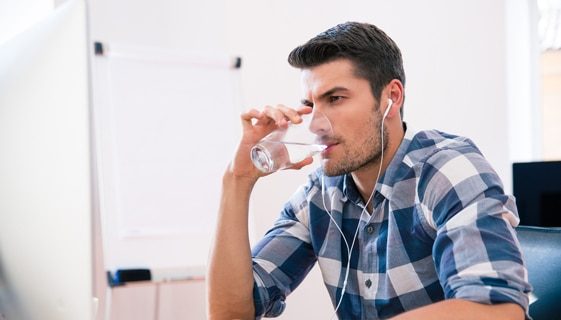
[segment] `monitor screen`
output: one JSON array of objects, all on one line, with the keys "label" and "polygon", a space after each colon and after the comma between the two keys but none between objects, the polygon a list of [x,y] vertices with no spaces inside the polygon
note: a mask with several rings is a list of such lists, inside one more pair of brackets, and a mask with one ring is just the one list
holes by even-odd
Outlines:
[{"label": "monitor screen", "polygon": [[520,217],[520,224],[525,225],[547,227],[561,227],[561,161],[552,161],[548,162],[539,162],[513,163],[513,193],[515,197]]},{"label": "monitor screen", "polygon": [[85,0],[69,0],[55,9],[49,16],[31,28],[0,45],[0,311],[6,319],[92,319],[92,205],[90,123],[87,27]]}]

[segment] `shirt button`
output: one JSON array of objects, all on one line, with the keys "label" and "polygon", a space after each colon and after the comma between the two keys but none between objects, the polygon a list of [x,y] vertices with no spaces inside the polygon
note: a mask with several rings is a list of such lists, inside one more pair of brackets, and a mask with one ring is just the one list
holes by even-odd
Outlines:
[{"label": "shirt button", "polygon": [[368,234],[372,234],[374,231],[374,227],[371,225],[369,225],[366,230]]},{"label": "shirt button", "polygon": [[367,288],[370,288],[372,284],[372,281],[369,279],[365,281],[365,284]]}]

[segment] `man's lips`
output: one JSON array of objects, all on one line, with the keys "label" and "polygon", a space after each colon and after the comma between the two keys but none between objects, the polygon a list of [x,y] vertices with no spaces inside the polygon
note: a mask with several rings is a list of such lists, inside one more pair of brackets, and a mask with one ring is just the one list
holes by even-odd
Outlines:
[{"label": "man's lips", "polygon": [[330,154],[328,153],[331,153],[334,147],[335,147],[339,144],[335,142],[328,142],[330,143],[325,143],[323,144],[327,146],[321,153],[321,155],[325,157],[326,156]]}]

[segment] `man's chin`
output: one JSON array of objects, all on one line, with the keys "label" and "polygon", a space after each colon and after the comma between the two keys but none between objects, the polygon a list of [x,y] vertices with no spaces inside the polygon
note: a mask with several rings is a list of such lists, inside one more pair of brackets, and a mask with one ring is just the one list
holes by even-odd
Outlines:
[{"label": "man's chin", "polygon": [[339,168],[332,163],[330,163],[330,160],[323,160],[322,165],[323,174],[326,176],[331,177],[342,175],[347,173],[343,168]]}]

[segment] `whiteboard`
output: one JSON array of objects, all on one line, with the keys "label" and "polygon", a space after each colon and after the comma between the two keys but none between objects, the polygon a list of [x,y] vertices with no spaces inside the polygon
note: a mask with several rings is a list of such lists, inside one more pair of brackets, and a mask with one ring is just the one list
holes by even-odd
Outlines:
[{"label": "whiteboard", "polygon": [[93,63],[93,86],[95,146],[104,261],[106,270],[148,268],[155,274],[203,275],[218,210],[222,175],[240,138],[239,69],[234,67],[235,60],[226,55],[172,51],[156,48],[104,45],[104,54],[95,56]]}]

